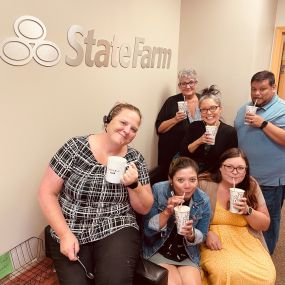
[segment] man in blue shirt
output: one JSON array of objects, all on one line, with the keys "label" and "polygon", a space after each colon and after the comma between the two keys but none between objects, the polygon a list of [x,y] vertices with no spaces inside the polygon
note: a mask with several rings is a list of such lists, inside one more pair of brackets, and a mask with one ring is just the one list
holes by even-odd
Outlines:
[{"label": "man in blue shirt", "polygon": [[[285,196],[285,102],[277,95],[274,74],[268,71],[261,71],[252,76],[251,83],[251,102],[241,107],[238,112],[235,121],[235,126],[237,131],[239,147],[244,150],[249,160],[251,171],[251,175],[256,178],[260,185],[270,214],[271,221],[269,229],[263,233],[270,253],[273,254],[279,235],[280,226],[281,210]],[[256,113],[245,113],[246,105],[256,105],[257,109]]]}]

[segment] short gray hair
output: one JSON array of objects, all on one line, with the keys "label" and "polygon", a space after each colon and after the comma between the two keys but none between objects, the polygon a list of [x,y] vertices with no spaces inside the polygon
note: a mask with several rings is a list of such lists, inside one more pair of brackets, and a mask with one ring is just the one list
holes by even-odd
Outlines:
[{"label": "short gray hair", "polygon": [[183,69],[178,72],[178,79],[180,82],[182,78],[185,77],[191,77],[197,79],[197,73],[194,69],[190,68],[188,69]]}]

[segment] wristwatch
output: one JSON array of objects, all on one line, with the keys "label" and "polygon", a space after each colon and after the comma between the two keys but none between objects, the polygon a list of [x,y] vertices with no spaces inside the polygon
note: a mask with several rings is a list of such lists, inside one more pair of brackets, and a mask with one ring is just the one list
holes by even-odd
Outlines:
[{"label": "wristwatch", "polygon": [[247,213],[244,215],[251,215],[253,210],[253,208],[252,207],[248,207]]},{"label": "wristwatch", "polygon": [[264,120],[259,128],[262,129],[266,127],[268,123],[269,122]]},{"label": "wristwatch", "polygon": [[138,186],[138,181],[135,182],[129,185],[126,186],[131,189],[136,189]]}]

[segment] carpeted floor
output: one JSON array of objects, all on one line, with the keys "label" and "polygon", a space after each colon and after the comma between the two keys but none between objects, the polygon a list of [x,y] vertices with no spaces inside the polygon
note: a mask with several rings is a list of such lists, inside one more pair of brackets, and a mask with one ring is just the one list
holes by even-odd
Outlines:
[{"label": "carpeted floor", "polygon": [[285,242],[285,227],[284,223],[285,219],[285,205],[284,205],[282,210],[281,227],[279,240],[276,248],[272,257],[274,263],[276,268],[277,276],[276,285],[284,285],[285,283],[285,269],[284,271],[285,265],[285,246],[284,248]]}]

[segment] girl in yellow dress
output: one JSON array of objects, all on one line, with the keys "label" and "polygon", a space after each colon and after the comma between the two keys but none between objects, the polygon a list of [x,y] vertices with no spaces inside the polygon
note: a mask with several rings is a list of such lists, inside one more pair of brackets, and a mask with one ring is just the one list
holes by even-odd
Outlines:
[{"label": "girl in yellow dress", "polygon": [[[250,176],[249,165],[248,161],[243,151],[237,148],[231,148],[223,153],[218,162],[218,166],[216,170],[210,173],[201,174],[199,178],[199,186],[209,195],[212,209],[212,218],[207,238],[205,243],[201,248],[201,267],[203,271],[203,284],[220,285],[248,285],[275,284],[276,274],[275,268],[263,238],[262,232],[267,230],[270,223],[270,219],[267,207],[262,193],[258,184],[254,178]],[[239,213],[233,213],[229,211],[230,192],[230,187],[236,187],[245,190],[243,198],[239,199],[234,205]]]}]

